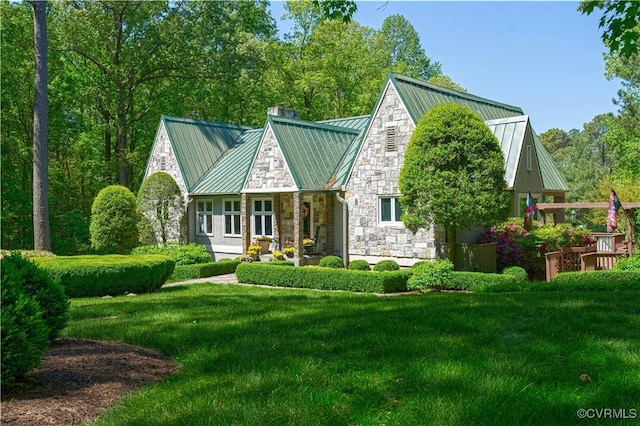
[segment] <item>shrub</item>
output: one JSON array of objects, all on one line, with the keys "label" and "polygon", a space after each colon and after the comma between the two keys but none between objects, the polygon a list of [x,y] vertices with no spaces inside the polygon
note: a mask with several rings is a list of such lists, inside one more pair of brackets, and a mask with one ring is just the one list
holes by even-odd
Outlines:
[{"label": "shrub", "polygon": [[272,261],[280,261],[284,260],[284,256],[283,253],[278,251],[274,251],[272,254]]},{"label": "shrub", "polygon": [[138,245],[138,230],[137,225],[140,219],[136,198],[127,187],[117,185],[113,185],[104,188],[98,193],[92,204],[90,230],[92,247],[99,252],[125,254]]},{"label": "shrub", "polygon": [[349,263],[348,269],[351,270],[370,271],[371,269],[370,265],[369,264],[366,260],[361,259],[359,260],[355,260]]},{"label": "shrub", "polygon": [[411,271],[393,271],[376,274],[364,271],[310,267],[295,267],[275,265],[270,262],[264,264],[252,263],[243,263],[236,269],[236,276],[240,282],[253,284],[326,290],[343,290],[359,292],[385,293],[402,291],[406,290],[407,279],[411,275]]},{"label": "shrub", "polygon": [[42,311],[34,298],[27,295],[23,290],[19,272],[14,264],[3,260],[2,265],[1,294],[1,322],[0,326],[1,342],[1,368],[0,383],[3,388],[11,386],[21,379],[28,371],[39,365],[41,359],[48,347],[50,330],[42,317]]},{"label": "shrub", "polygon": [[549,286],[554,288],[558,291],[567,291],[580,290],[584,291],[599,290],[640,290],[640,271],[624,270],[599,270],[595,271],[565,272],[557,274]]},{"label": "shrub", "polygon": [[42,317],[49,330],[49,339],[53,340],[65,326],[68,319],[69,301],[64,289],[59,281],[55,281],[48,275],[46,271],[39,268],[35,264],[28,260],[22,258],[18,253],[14,253],[10,256],[4,257],[0,261],[0,267],[2,271],[2,281],[4,285],[5,280],[14,280],[20,283],[22,291],[28,296],[33,297],[38,304],[42,313]]},{"label": "shrub", "polygon": [[386,271],[395,271],[400,269],[400,268],[397,262],[393,260],[383,260],[377,263],[376,263],[373,269],[373,271],[379,272]]},{"label": "shrub", "polygon": [[193,243],[184,245],[172,243],[159,246],[151,245],[136,247],[132,252],[133,255],[147,255],[152,254],[168,256],[174,260],[176,265],[192,265],[206,263],[210,263],[212,260],[211,256],[206,250],[205,246]]},{"label": "shrub", "polygon": [[636,251],[636,253],[630,257],[626,258],[619,259],[613,267],[613,270],[624,271],[640,271],[640,251]]},{"label": "shrub", "polygon": [[284,254],[288,257],[292,257],[294,256],[294,252],[295,250],[293,246],[288,246],[284,248]]},{"label": "shrub", "polygon": [[152,241],[157,241],[164,244],[169,240],[181,240],[181,229],[182,219],[185,213],[184,200],[180,189],[172,176],[165,172],[158,171],[152,174],[143,182],[138,193],[137,199],[138,205],[141,214],[146,219],[142,228],[150,236]]},{"label": "shrub", "polygon": [[445,287],[446,289],[465,290],[478,291],[487,286],[498,284],[507,284],[511,285],[516,283],[518,279],[512,275],[508,275],[491,273],[474,272],[460,271],[454,271],[451,275]]},{"label": "shrub", "polygon": [[158,290],[172,274],[174,270],[175,262],[167,256],[157,255],[136,256],[114,255],[88,255],[86,256],[60,256],[53,258],[36,258],[37,264],[46,270],[55,279],[59,279],[69,297],[93,297],[121,295],[127,293],[144,293]]},{"label": "shrub", "polygon": [[514,277],[519,281],[528,281],[528,275],[525,269],[521,267],[517,266],[509,266],[511,267],[507,267],[502,270],[502,274],[507,275],[513,276]]},{"label": "shrub", "polygon": [[177,265],[174,270],[173,274],[169,277],[168,282],[183,281],[193,279],[204,278],[214,276],[234,273],[241,261],[237,261],[228,259],[221,259],[220,261],[189,265]]},{"label": "shrub", "polygon": [[321,258],[321,259],[319,263],[319,266],[325,268],[331,268],[338,269],[343,268],[343,262],[341,258],[337,256],[331,255]]},{"label": "shrub", "polygon": [[407,288],[411,290],[425,290],[427,289],[440,290],[445,288],[450,278],[453,271],[453,263],[448,259],[440,259],[430,262],[426,262],[414,269],[414,272],[407,284]]}]

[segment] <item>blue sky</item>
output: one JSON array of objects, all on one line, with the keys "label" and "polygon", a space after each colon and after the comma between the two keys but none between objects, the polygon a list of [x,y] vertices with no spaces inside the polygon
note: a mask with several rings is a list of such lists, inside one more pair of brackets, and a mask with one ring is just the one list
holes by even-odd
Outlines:
[{"label": "blue sky", "polygon": [[[551,128],[580,129],[596,115],[618,110],[611,102],[620,86],[620,81],[607,81],[604,75],[603,45],[598,26],[599,15],[586,16],[577,11],[578,2],[474,1],[470,2],[406,1],[392,1],[387,2],[359,1],[354,21],[379,30],[385,18],[391,15],[400,14],[410,21],[418,33],[427,56],[442,63],[442,70],[470,93],[493,100],[521,107],[530,117],[535,131],[539,134]],[[284,11],[282,2],[271,1],[271,10],[281,34],[290,30],[291,23],[280,19]]]}]

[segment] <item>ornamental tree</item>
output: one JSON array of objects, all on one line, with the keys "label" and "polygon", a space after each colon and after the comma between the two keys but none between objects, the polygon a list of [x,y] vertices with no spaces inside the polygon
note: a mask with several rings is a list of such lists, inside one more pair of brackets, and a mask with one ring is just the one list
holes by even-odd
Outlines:
[{"label": "ornamental tree", "polygon": [[92,205],[92,213],[90,226],[91,244],[94,249],[103,253],[116,253],[125,254],[138,245],[138,223],[140,219],[135,195],[127,188],[120,185],[112,185],[104,188],[98,193]]},{"label": "ornamental tree", "polygon": [[505,219],[510,211],[510,197],[504,179],[505,164],[499,143],[479,115],[467,108],[453,103],[436,105],[420,119],[410,140],[404,158],[404,163],[399,176],[399,188],[402,194],[401,201],[403,208],[402,220],[405,226],[414,233],[433,224],[441,226],[445,229],[448,243],[448,256],[455,265],[455,245],[457,229],[475,226],[487,226]]},{"label": "ornamental tree", "polygon": [[153,240],[166,244],[169,239],[179,240],[181,235],[181,225],[185,212],[184,202],[181,190],[171,175],[165,172],[155,172],[147,179],[143,183],[139,191],[137,199],[139,209],[144,221],[150,225],[153,236]]}]

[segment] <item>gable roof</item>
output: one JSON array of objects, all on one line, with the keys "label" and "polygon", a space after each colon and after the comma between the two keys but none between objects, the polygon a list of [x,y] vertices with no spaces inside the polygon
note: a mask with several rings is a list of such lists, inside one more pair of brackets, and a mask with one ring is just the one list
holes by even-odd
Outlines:
[{"label": "gable roof", "polygon": [[263,129],[253,129],[244,132],[227,150],[223,155],[194,185],[192,192],[203,195],[218,194],[233,194],[241,192],[248,171],[248,167],[257,149],[263,133]]},{"label": "gable roof", "polygon": [[466,93],[456,91],[398,74],[391,73],[388,80],[394,85],[401,99],[406,106],[415,124],[417,124],[419,120],[429,109],[438,104],[452,102],[469,108],[477,113],[485,120],[489,120],[523,115],[522,109],[518,107],[497,102]]},{"label": "gable roof", "polygon": [[[357,127],[363,124],[364,118],[357,118],[341,120],[332,120],[328,122],[312,122],[275,116],[268,116],[267,122],[271,127],[292,175],[297,187],[302,190],[323,190],[343,156],[362,131]],[[350,126],[345,127],[328,124],[335,122]]]},{"label": "gable roof", "polygon": [[168,138],[173,148],[179,168],[180,169],[188,191],[192,192],[195,184],[222,156],[240,135],[251,128],[246,126],[237,125],[167,116],[162,115],[161,120],[166,130]]}]

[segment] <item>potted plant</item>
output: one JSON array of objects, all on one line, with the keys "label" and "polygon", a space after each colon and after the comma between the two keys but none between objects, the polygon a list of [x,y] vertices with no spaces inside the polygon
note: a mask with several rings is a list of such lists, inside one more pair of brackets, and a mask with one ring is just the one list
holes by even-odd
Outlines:
[{"label": "potted plant", "polygon": [[263,255],[269,252],[269,247],[272,241],[272,238],[268,236],[260,236],[256,237],[256,242],[260,247],[260,251]]},{"label": "potted plant", "polygon": [[292,245],[288,245],[283,250],[285,255],[289,258],[293,258],[295,250],[293,246]]},{"label": "potted plant", "polygon": [[309,255],[313,254],[313,252],[314,240],[310,238],[305,238],[303,239],[303,243],[304,251],[305,255]]},{"label": "potted plant", "polygon": [[282,261],[284,258],[283,252],[275,251],[272,253],[272,257],[273,256],[271,260],[274,261]]},{"label": "potted plant", "polygon": [[261,250],[261,246],[258,244],[253,243],[249,246],[247,250],[247,255],[251,257],[253,261],[257,260]]}]

